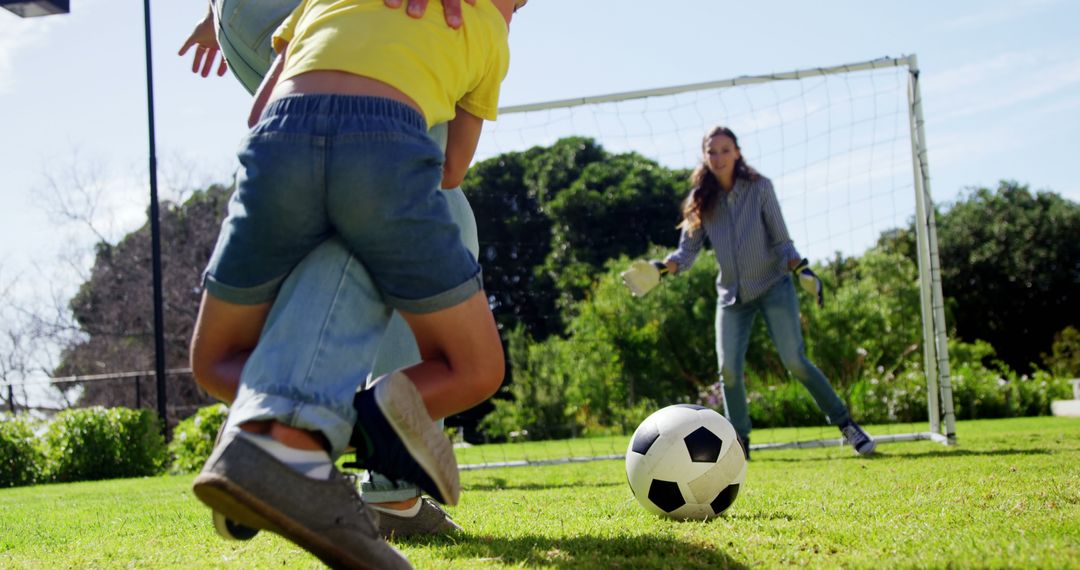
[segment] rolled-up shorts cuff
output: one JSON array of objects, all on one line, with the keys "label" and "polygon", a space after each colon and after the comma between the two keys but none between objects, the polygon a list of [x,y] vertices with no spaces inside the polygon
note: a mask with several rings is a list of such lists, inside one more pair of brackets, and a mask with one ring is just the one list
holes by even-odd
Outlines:
[{"label": "rolled-up shorts cuff", "polygon": [[471,277],[464,282],[442,293],[422,299],[405,299],[383,294],[387,305],[404,312],[422,314],[431,313],[456,306],[470,298],[483,287],[482,272],[479,268]]},{"label": "rolled-up shorts cuff", "polygon": [[252,287],[236,287],[228,285],[216,280],[211,274],[205,273],[203,279],[203,287],[213,297],[233,304],[244,305],[256,305],[274,300],[286,276],[279,277],[260,285]]}]

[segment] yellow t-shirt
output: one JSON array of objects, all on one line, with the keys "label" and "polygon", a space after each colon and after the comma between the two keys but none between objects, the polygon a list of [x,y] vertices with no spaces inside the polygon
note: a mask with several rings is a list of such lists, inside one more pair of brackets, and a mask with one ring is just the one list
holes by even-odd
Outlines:
[{"label": "yellow t-shirt", "polygon": [[495,120],[500,87],[509,65],[508,31],[505,19],[490,0],[480,0],[473,6],[462,3],[464,24],[458,31],[447,27],[439,1],[430,3],[424,18],[418,21],[408,16],[404,9],[387,9],[382,0],[304,0],[275,32],[273,40],[276,52],[288,41],[284,70],[279,81],[314,70],[339,70],[382,81],[405,93],[419,105],[429,126],[450,120],[455,114],[455,105],[482,119]]}]

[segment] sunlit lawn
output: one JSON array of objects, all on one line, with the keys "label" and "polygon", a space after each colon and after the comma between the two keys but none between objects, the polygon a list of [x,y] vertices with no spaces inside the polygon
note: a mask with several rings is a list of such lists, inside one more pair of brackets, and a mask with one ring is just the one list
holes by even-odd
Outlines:
[{"label": "sunlit lawn", "polygon": [[[1080,568],[1080,420],[1055,418],[960,422],[960,446],[948,447],[927,441],[883,445],[877,458],[862,460],[843,448],[757,452],[737,502],[724,516],[705,523],[668,521],[648,514],[631,497],[621,460],[465,471],[463,502],[450,511],[467,532],[457,537],[396,543],[418,568],[564,567],[569,568],[701,568],[807,566],[827,568],[962,567]],[[319,567],[318,561],[290,543],[266,532],[247,543],[219,540],[210,525],[209,512],[190,494],[191,475],[57,485],[0,490],[0,568],[292,568]],[[610,453],[611,444],[593,443],[598,451]],[[491,448],[491,457],[505,458],[508,453]],[[466,450],[475,458],[481,448]],[[463,455],[462,464],[477,461]]]}]

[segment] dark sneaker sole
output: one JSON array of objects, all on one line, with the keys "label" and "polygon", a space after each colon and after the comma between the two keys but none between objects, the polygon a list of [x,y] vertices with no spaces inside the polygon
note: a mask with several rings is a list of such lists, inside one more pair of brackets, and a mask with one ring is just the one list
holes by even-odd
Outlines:
[{"label": "dark sneaker sole", "polygon": [[377,566],[370,565],[367,561],[359,560],[342,551],[333,544],[302,526],[294,523],[291,519],[232,485],[225,478],[212,474],[202,474],[195,479],[194,492],[201,501],[227,518],[243,525],[276,533],[299,545],[332,568],[341,568],[365,570],[378,570]]},{"label": "dark sneaker sole", "polygon": [[[332,568],[378,570],[379,566],[373,566],[371,561],[359,559],[339,547],[319,533],[314,532],[271,505],[251,494],[221,473],[205,470],[194,479],[193,492],[199,500],[224,517],[242,525],[256,529],[266,530],[280,535],[302,547]],[[252,443],[234,440],[223,444],[227,446],[239,444],[255,447]],[[213,455],[209,461],[216,460]]]},{"label": "dark sneaker sole", "polygon": [[419,391],[408,377],[400,373],[393,373],[377,384],[374,389],[375,402],[389,424],[413,458],[434,482],[445,504],[456,505],[459,500],[461,488],[458,468],[450,441],[428,414]]},{"label": "dark sneaker sole", "polygon": [[[218,535],[228,540],[245,541],[253,539],[258,533],[259,529],[247,526],[239,523],[226,517],[217,511],[212,511],[212,522]],[[214,448],[216,448],[221,440],[227,425],[227,421],[223,421],[215,437]]]},{"label": "dark sneaker sole", "polygon": [[212,514],[212,521],[215,529],[219,536],[228,540],[245,541],[253,539],[259,533],[259,529],[244,525],[226,517],[215,510]]}]

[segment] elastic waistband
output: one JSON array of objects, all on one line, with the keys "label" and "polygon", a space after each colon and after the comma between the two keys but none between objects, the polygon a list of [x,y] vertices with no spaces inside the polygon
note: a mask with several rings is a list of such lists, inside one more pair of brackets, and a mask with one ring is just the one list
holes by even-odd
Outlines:
[{"label": "elastic waistband", "polygon": [[369,96],[329,94],[304,94],[286,96],[276,99],[268,104],[263,116],[272,116],[285,114],[296,115],[371,116],[376,116],[401,121],[423,131],[427,130],[426,120],[420,112],[401,102],[388,98]]}]

